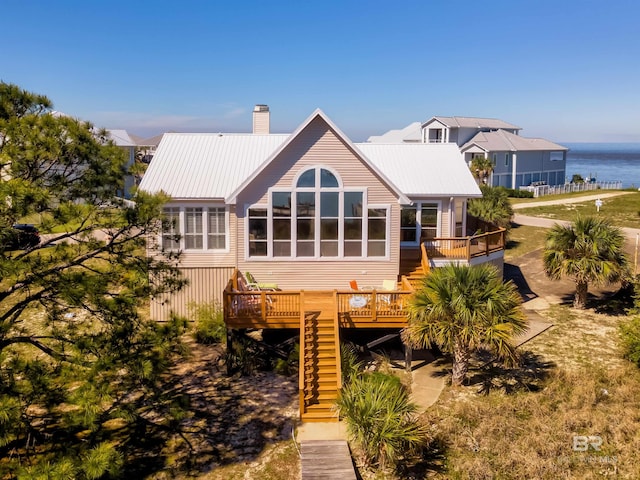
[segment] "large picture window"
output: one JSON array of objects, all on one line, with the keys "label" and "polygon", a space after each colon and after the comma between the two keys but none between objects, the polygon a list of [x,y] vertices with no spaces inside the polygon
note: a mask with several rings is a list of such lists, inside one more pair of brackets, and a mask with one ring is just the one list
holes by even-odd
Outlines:
[{"label": "large picture window", "polygon": [[248,209],[249,246],[248,251],[249,257],[329,258],[350,257],[356,258],[369,257],[385,257],[388,253],[388,238],[387,227],[388,207],[366,206],[366,190],[345,189],[337,175],[327,168],[313,167],[301,173],[290,190],[270,190],[268,206],[253,206]]},{"label": "large picture window", "polygon": [[161,237],[162,247],[171,250],[223,250],[227,248],[227,239],[228,221],[225,207],[165,207],[164,212],[163,230]]}]

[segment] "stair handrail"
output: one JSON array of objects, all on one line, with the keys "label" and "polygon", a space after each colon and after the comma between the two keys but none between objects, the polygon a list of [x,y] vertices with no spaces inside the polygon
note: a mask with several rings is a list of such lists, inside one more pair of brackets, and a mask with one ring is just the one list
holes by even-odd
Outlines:
[{"label": "stair handrail", "polygon": [[421,242],[421,265],[423,269],[424,275],[428,274],[430,270],[430,266],[425,242]]}]

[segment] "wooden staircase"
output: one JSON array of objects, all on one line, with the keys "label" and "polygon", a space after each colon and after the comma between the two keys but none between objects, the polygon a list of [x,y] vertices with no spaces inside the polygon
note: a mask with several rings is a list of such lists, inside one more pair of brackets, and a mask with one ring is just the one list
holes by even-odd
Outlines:
[{"label": "wooden staircase", "polygon": [[[411,286],[413,290],[419,289],[422,283],[423,278],[429,273],[430,269],[424,246],[419,249],[404,249],[401,254],[400,265],[400,277],[406,279]],[[407,285],[400,285],[403,288]]]},{"label": "wooden staircase", "polygon": [[305,301],[301,326],[300,339],[300,409],[302,422],[337,422],[338,418],[334,406],[341,384],[340,354],[337,303],[332,292],[328,292],[319,298],[315,296],[313,302]]}]

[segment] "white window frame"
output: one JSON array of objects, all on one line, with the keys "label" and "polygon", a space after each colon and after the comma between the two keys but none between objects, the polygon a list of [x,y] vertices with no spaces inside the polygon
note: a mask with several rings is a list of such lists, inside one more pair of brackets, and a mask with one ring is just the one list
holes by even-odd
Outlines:
[{"label": "white window frame", "polygon": [[[179,209],[179,228],[180,240],[178,249],[169,249],[167,250],[190,252],[229,253],[230,241],[229,237],[230,233],[229,209],[227,205],[221,204],[209,204],[199,203],[195,204],[166,205],[165,208]],[[191,248],[187,249],[185,240],[186,230],[186,209],[197,209],[202,209],[202,236],[203,248]],[[224,248],[209,248],[209,230],[208,215],[210,209],[224,209],[224,219],[225,237]],[[163,235],[160,231],[159,238],[160,245],[164,248]]]},{"label": "white window frame", "polygon": [[[304,168],[294,176],[290,188],[280,187],[269,188],[267,192],[268,203],[244,205],[245,231],[249,232],[249,209],[267,209],[267,256],[250,256],[250,236],[245,234],[245,261],[338,261],[342,260],[353,261],[363,261],[388,260],[390,255],[390,228],[391,220],[390,216],[391,208],[389,204],[368,204],[368,187],[345,187],[340,175],[331,167],[324,165],[315,165]],[[291,243],[290,256],[274,256],[273,248],[274,240],[272,194],[276,192],[291,193]],[[344,256],[344,249],[345,236],[344,227],[344,194],[350,192],[362,193],[362,225],[361,252],[360,256]],[[315,196],[314,229],[314,255],[302,257],[297,255],[297,194],[301,192],[314,192]],[[321,256],[321,194],[325,192],[335,192],[339,193],[338,208],[338,256]],[[368,249],[368,209],[386,209],[385,256],[367,256]],[[315,187],[296,187],[300,176],[311,169],[315,169]],[[320,187],[321,169],[327,170],[337,178],[338,187]]]},{"label": "white window frame", "polygon": [[401,241],[401,247],[412,247],[419,246],[422,233],[421,216],[422,218],[422,204],[437,204],[437,213],[436,238],[442,236],[442,200],[435,200],[422,199],[424,200],[415,201],[412,206],[416,206],[416,235],[415,240],[411,242]]}]

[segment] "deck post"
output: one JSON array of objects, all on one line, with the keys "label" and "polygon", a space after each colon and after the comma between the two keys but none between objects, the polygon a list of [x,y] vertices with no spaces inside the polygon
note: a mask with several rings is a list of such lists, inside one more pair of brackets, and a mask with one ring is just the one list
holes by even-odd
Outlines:
[{"label": "deck post", "polygon": [[227,376],[231,376],[233,374],[231,362],[232,357],[233,341],[232,337],[234,334],[234,330],[230,328],[227,328],[226,341],[226,353],[225,351],[226,359],[226,372]]},{"label": "deck post", "polygon": [[404,341],[403,343],[404,350],[405,356],[405,369],[407,373],[411,373],[412,369],[411,367],[412,359],[412,347],[406,343]]}]

